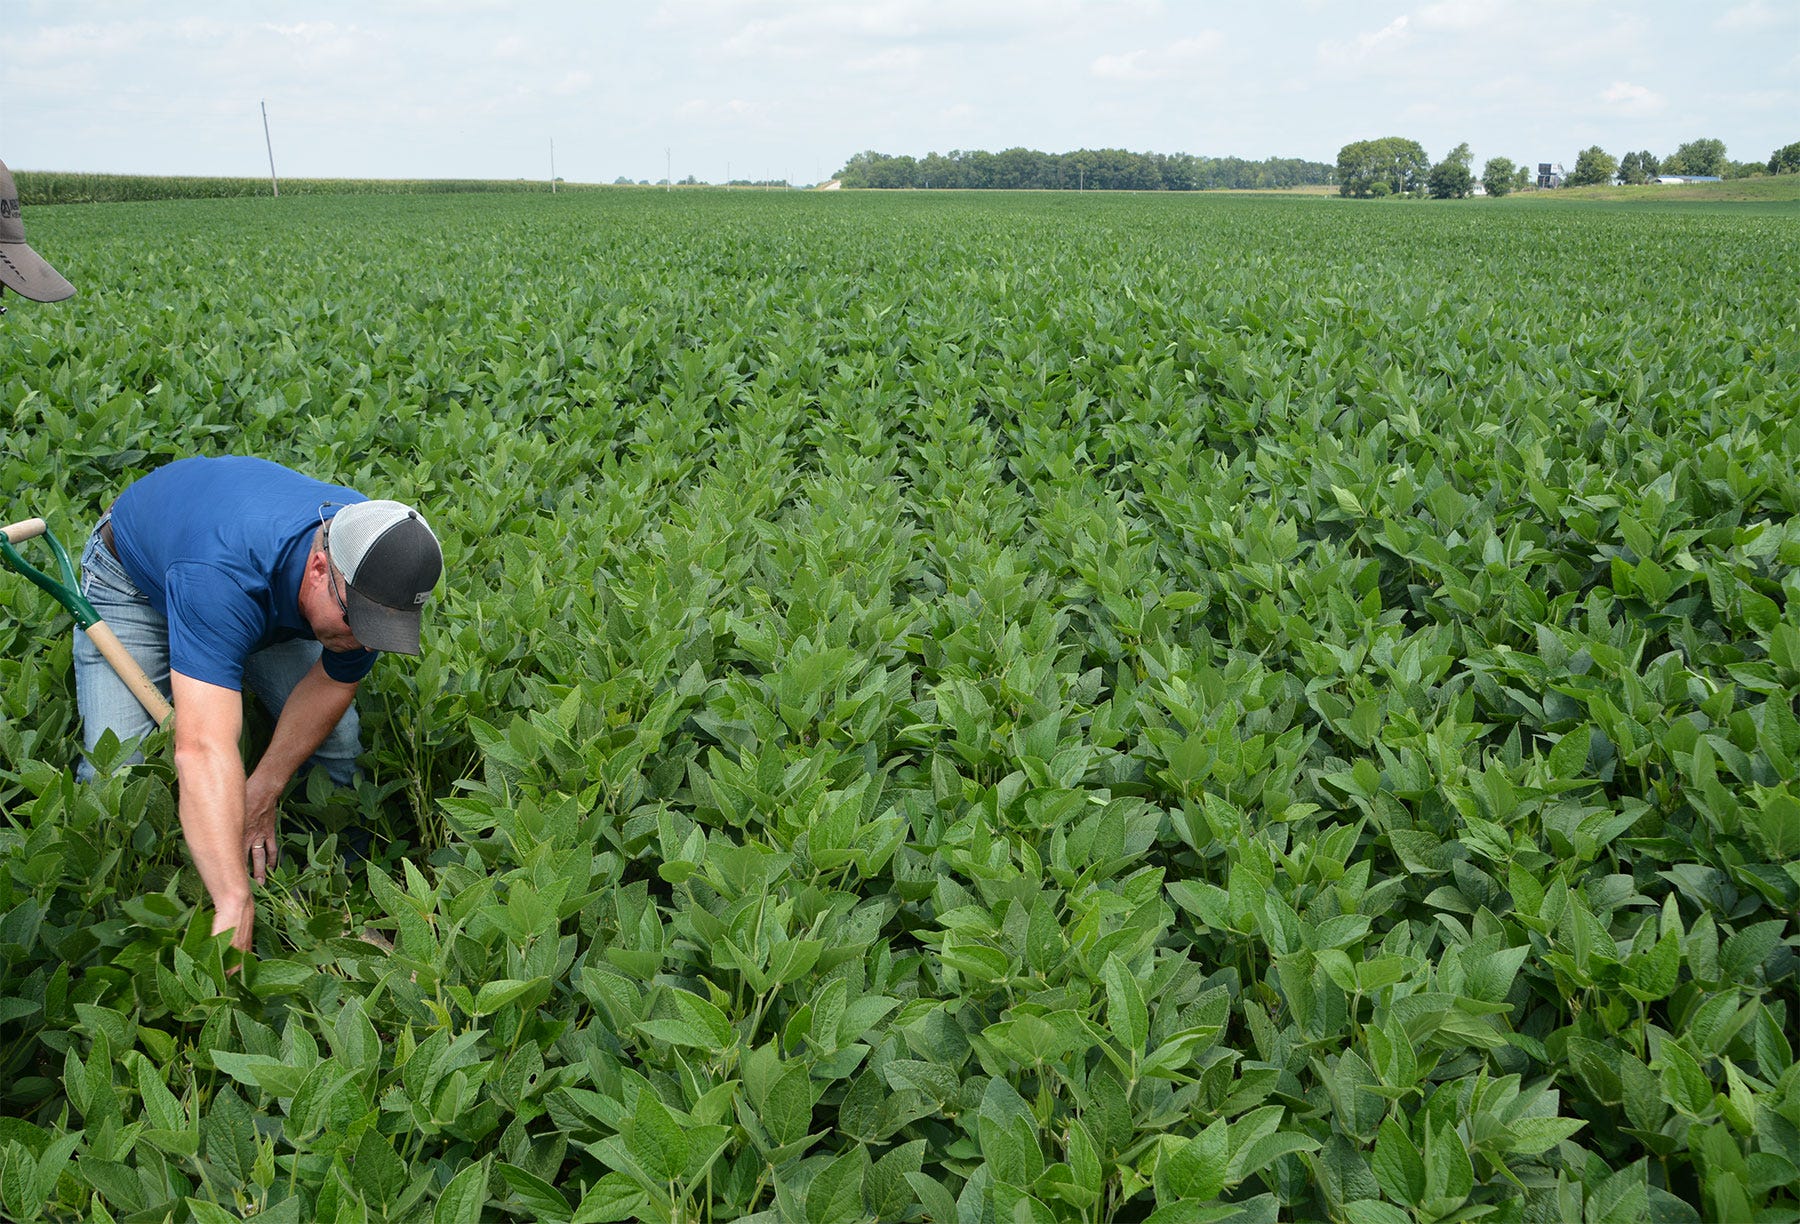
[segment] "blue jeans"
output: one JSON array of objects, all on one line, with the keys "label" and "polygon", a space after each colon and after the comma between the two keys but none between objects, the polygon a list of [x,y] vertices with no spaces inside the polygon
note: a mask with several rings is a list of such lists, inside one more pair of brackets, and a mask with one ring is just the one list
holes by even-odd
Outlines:
[{"label": "blue jeans", "polygon": [[[166,698],[171,694],[167,622],[132,581],[99,538],[97,526],[81,556],[81,591]],[[108,728],[121,740],[144,737],[154,729],[153,720],[83,631],[76,629],[74,637],[74,670],[86,752],[90,754]],[[274,644],[246,659],[244,681],[277,720],[288,696],[320,656],[323,647],[316,641],[302,639]],[[353,705],[303,768],[320,767],[339,786],[353,785],[361,746],[359,719]],[[95,772],[85,753],[77,769],[78,780],[88,782]]]}]

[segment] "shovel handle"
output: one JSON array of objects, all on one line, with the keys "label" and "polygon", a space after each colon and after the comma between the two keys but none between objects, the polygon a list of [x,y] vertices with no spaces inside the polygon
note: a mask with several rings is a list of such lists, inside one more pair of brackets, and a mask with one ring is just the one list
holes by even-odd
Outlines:
[{"label": "shovel handle", "polygon": [[[0,553],[6,564],[26,577],[55,598],[65,607],[159,727],[165,724],[172,715],[172,708],[119,639],[75,586],[75,575],[67,554],[55,537],[49,533],[44,518],[36,517],[0,527]],[[59,582],[25,562],[13,546],[38,537],[45,537],[58,562],[63,581]]]},{"label": "shovel handle", "polygon": [[158,726],[165,724],[173,713],[172,708],[109,626],[102,620],[97,620],[86,628],[87,635]]}]

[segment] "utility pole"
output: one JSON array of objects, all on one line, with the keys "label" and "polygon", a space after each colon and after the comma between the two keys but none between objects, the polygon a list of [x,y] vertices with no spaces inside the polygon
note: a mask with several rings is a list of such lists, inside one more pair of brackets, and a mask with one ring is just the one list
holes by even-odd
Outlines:
[{"label": "utility pole", "polygon": [[557,190],[557,182],[555,169],[554,150],[554,139],[552,136],[549,141],[550,149],[550,179],[551,193],[555,194]]},{"label": "utility pole", "polygon": [[273,197],[278,198],[279,191],[272,151],[272,142],[270,138],[266,107],[266,100],[262,100],[261,106],[263,125],[265,129],[265,141],[268,152]]}]

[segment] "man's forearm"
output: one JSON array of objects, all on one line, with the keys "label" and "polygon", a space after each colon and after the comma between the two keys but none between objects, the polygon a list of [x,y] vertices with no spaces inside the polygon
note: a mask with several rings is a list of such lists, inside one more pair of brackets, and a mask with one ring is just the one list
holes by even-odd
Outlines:
[{"label": "man's forearm", "polygon": [[233,945],[247,951],[251,946],[255,913],[246,861],[246,784],[238,743],[242,725],[242,697],[238,691],[171,671],[175,712],[175,760],[180,788],[180,818],[191,856],[216,909],[213,933],[234,930]]},{"label": "man's forearm", "polygon": [[277,796],[300,767],[320,746],[349,708],[357,690],[357,684],[335,681],[323,672],[322,664],[316,662],[287,697],[268,745],[249,780],[252,788]]},{"label": "man's forearm", "polygon": [[245,776],[235,740],[228,743],[214,743],[175,752],[180,792],[180,821],[196,868],[221,918],[236,914],[250,898],[250,882],[244,851]]}]

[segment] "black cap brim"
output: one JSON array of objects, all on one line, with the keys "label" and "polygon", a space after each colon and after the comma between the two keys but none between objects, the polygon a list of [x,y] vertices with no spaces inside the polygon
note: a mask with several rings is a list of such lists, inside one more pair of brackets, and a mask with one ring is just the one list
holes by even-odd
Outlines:
[{"label": "black cap brim", "polygon": [[421,654],[421,635],[422,613],[421,609],[398,609],[381,604],[361,594],[353,587],[345,587],[346,619],[351,632],[366,649],[417,656]]}]

